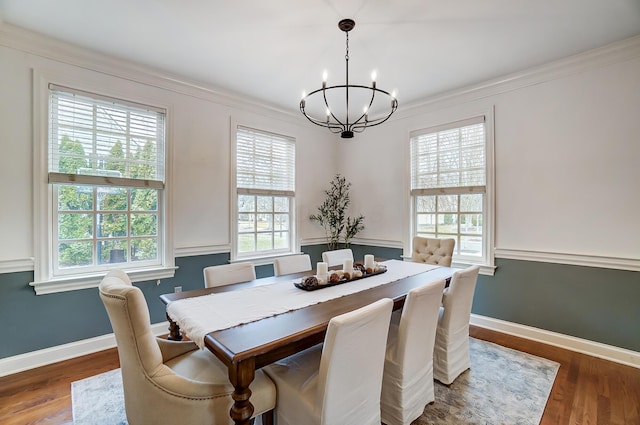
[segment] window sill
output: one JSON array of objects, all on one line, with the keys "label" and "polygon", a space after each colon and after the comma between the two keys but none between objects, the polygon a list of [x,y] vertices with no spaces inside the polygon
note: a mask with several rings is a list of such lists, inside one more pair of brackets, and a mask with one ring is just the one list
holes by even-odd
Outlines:
[{"label": "window sill", "polygon": [[[39,282],[32,282],[28,284],[34,288],[36,295],[42,295],[98,287],[99,283],[105,277],[106,272],[101,272],[97,273],[85,274],[78,276],[67,276]],[[164,267],[162,268],[153,268],[125,270],[132,282],[146,281],[174,277],[177,267]]]}]

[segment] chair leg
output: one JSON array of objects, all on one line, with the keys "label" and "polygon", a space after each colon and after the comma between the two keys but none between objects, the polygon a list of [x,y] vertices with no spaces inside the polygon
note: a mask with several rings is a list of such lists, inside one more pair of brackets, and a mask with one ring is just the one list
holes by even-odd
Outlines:
[{"label": "chair leg", "polygon": [[271,410],[266,412],[261,415],[262,425],[274,425],[274,410]]}]

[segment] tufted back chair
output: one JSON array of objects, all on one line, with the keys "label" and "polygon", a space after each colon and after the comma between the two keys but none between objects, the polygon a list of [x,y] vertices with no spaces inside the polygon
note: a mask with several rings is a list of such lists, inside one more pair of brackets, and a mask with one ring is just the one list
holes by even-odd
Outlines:
[{"label": "tufted back chair", "polygon": [[[229,412],[233,402],[232,398],[233,388],[229,381],[227,368],[208,350],[199,350],[195,343],[170,341],[155,337],[151,331],[149,311],[141,290],[132,285],[126,273],[114,269],[106,275],[99,286],[99,292],[106,309],[115,334],[122,373],[126,414],[129,425],[222,424],[227,425],[232,423]],[[263,414],[263,423],[271,423],[276,396],[274,383],[260,371],[256,371],[256,376],[250,387],[252,392],[251,401],[255,408],[254,415]]]},{"label": "tufted back chair", "polygon": [[455,239],[448,239],[426,238],[418,236],[413,238],[412,261],[439,265],[449,267],[451,266],[453,252],[455,245]]}]

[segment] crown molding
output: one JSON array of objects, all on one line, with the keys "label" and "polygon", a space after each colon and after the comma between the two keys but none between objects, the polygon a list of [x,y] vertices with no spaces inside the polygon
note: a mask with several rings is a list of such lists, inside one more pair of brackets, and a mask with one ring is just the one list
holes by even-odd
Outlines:
[{"label": "crown molding", "polygon": [[640,259],[623,258],[593,255],[562,253],[526,250],[514,249],[495,249],[495,258],[553,263],[582,266],[604,268],[621,270],[640,271]]},{"label": "crown molding", "polygon": [[[293,123],[299,124],[298,115],[293,111],[286,109],[216,87],[146,67],[112,56],[96,52],[8,24],[2,23],[0,27],[0,45],[12,48],[89,70],[172,91],[181,94],[216,102],[228,106],[260,113],[271,112]],[[448,105],[469,102],[546,82],[614,63],[640,58],[640,36],[636,36],[558,60],[475,84],[430,96],[420,101],[404,105],[391,119],[393,121],[424,112],[423,109],[441,108]]]},{"label": "crown molding", "polygon": [[162,89],[172,91],[176,93],[217,103],[226,106],[257,113],[271,115],[275,118],[296,124],[300,124],[299,116],[292,111],[245,96],[183,77],[154,69],[106,54],[100,53],[12,25],[4,23],[0,27],[0,45],[87,70]]},{"label": "crown molding", "polygon": [[395,119],[402,119],[428,110],[437,109],[452,105],[470,102],[551,81],[612,64],[619,63],[640,58],[640,35],[629,38],[541,65],[533,67],[475,84],[434,95],[420,101],[405,105],[396,114]]}]

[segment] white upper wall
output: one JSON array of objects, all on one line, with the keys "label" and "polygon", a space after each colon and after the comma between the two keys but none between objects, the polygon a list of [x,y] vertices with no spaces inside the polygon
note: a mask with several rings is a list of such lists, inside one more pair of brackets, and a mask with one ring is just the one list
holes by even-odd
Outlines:
[{"label": "white upper wall", "polygon": [[[33,212],[33,79],[42,77],[66,85],[99,93],[169,108],[168,123],[170,145],[172,149],[172,180],[167,183],[172,195],[171,209],[173,216],[174,249],[177,255],[205,254],[230,251],[230,226],[229,205],[231,193],[230,181],[233,170],[231,163],[232,124],[240,124],[296,138],[297,174],[296,178],[298,234],[303,240],[323,237],[322,231],[306,219],[323,199],[325,186],[337,171],[337,164],[322,159],[335,157],[336,138],[295,115],[281,112],[240,99],[235,99],[132,69],[131,65],[104,58],[93,58],[91,53],[73,49],[66,50],[55,42],[56,60],[34,53],[43,48],[31,42],[24,47],[19,39],[14,46],[0,45],[0,140],[2,151],[0,158],[0,234],[3,242],[0,246],[0,272],[32,269],[34,252]],[[1,41],[11,45],[11,40],[0,37]]]},{"label": "white upper wall", "polygon": [[341,170],[353,184],[355,209],[366,216],[361,240],[389,241],[390,246],[409,246],[409,135],[411,131],[453,121],[494,109],[495,145],[496,252],[511,255],[517,250],[532,253],[611,257],[640,260],[640,108],[640,37],[516,75],[461,90],[403,111],[401,104],[397,118],[340,145]]},{"label": "white upper wall", "polygon": [[409,236],[408,132],[493,109],[495,114],[496,249],[640,259],[640,195],[640,142],[640,38],[631,39],[616,46],[481,86],[463,90],[410,108],[403,104],[391,121],[344,141],[298,116],[165,79],[134,66],[62,45],[53,50],[45,48],[53,41],[42,41],[35,37],[27,41],[0,37],[0,146],[0,215],[0,272],[28,268],[34,252],[33,232],[32,71],[59,74],[104,87],[104,93],[123,92],[155,99],[171,107],[170,123],[173,154],[172,204],[175,251],[180,255],[229,251],[229,225],[231,124],[235,122],[297,138],[297,189],[298,239],[305,243],[322,242],[323,233],[307,219],[324,197],[323,191],[335,173],[342,172],[353,185],[351,215],[364,214],[366,227],[356,242],[403,248]]},{"label": "white upper wall", "polygon": [[636,59],[584,71],[578,74],[508,93],[496,98],[497,213],[499,218],[497,248],[593,255],[640,259],[640,59]]}]

